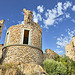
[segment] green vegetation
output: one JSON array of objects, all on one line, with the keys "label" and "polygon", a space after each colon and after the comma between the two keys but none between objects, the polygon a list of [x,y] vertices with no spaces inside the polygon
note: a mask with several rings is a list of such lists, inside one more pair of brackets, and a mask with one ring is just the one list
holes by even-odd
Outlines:
[{"label": "green vegetation", "polygon": [[44,68],[47,73],[49,73],[49,75],[61,75],[65,74],[66,70],[67,70],[66,66],[65,66],[60,62],[56,61],[52,59],[46,59],[44,62]]},{"label": "green vegetation", "polygon": [[60,56],[54,59],[47,59],[43,62],[45,71],[48,73],[50,74],[48,75],[74,75],[75,73],[75,62],[74,62],[66,56],[65,55],[61,55],[63,56]]}]

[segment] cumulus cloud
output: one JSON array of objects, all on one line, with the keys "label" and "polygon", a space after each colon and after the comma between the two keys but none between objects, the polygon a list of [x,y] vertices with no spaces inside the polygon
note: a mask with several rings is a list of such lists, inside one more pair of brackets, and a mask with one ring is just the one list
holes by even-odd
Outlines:
[{"label": "cumulus cloud", "polygon": [[75,4],[72,8],[73,11],[75,11]]},{"label": "cumulus cloud", "polygon": [[37,23],[38,21],[42,21],[42,19],[41,14],[37,13],[34,11],[33,12],[33,21]]},{"label": "cumulus cloud", "polygon": [[66,36],[62,34],[61,35],[61,36],[57,38],[57,43],[56,41],[57,47],[58,48],[64,48],[66,44],[69,44],[72,38],[73,35],[74,37],[75,33],[75,29],[71,31],[69,28],[67,31],[67,36]]},{"label": "cumulus cloud", "polygon": [[41,7],[40,5],[38,6],[37,7],[38,12],[43,13],[44,9],[43,4]]}]

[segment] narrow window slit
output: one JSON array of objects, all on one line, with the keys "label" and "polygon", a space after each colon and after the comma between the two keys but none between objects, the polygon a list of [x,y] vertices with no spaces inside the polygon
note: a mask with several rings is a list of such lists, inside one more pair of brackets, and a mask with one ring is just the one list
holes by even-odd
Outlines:
[{"label": "narrow window slit", "polygon": [[24,35],[23,44],[28,44],[29,34],[29,30],[24,30]]}]

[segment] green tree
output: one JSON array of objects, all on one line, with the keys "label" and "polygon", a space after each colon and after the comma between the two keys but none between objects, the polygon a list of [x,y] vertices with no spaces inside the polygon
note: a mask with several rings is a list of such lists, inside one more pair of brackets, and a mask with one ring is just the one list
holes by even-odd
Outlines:
[{"label": "green tree", "polygon": [[66,72],[67,68],[60,62],[56,61],[53,59],[46,59],[43,64],[44,64],[44,69],[45,69],[48,74],[49,72],[49,75],[66,75]]},{"label": "green tree", "polygon": [[67,56],[66,55],[62,55],[54,59],[57,60],[55,61],[62,62],[62,64],[66,66],[67,68],[67,72],[66,70],[67,75],[74,75],[75,73],[75,62]]}]

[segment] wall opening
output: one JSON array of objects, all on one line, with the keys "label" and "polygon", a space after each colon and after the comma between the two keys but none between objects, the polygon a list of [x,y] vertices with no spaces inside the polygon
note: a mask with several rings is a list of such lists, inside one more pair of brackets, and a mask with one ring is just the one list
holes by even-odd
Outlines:
[{"label": "wall opening", "polygon": [[29,39],[28,41],[29,37],[29,30],[24,30],[24,35],[23,44],[28,44],[28,43]]}]

